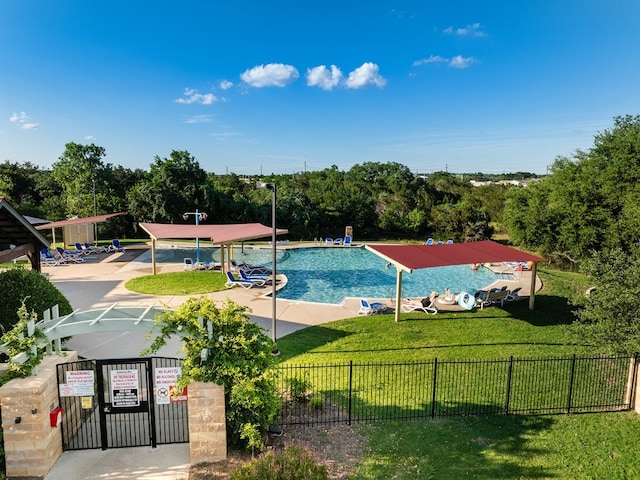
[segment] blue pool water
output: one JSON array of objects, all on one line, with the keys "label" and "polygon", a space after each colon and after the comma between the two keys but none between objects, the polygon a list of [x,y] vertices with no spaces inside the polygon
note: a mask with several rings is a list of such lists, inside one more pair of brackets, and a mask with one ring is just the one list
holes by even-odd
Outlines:
[{"label": "blue pool water", "polygon": [[[278,272],[288,276],[288,285],[278,292],[278,298],[321,303],[340,304],[345,297],[395,298],[396,271],[395,267],[389,267],[383,259],[363,248],[319,247],[321,248],[303,248],[292,250],[281,250],[277,252]],[[469,265],[460,265],[416,270],[412,273],[403,272],[403,297],[416,297],[427,296],[433,291],[443,293],[447,287],[453,292],[464,291],[474,294],[477,290],[495,281],[496,277],[492,272],[484,268],[473,271]],[[235,248],[234,255],[237,261],[271,266],[272,254],[271,249]],[[217,249],[201,249],[201,259],[212,259],[220,261]],[[190,250],[188,255],[183,251],[175,253],[176,261],[182,262],[182,257],[187,256],[195,258],[195,250]]]}]

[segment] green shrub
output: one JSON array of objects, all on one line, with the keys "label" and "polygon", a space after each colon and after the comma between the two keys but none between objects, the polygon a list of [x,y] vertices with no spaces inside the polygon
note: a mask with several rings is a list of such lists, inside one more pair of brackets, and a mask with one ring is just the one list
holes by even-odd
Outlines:
[{"label": "green shrub", "polygon": [[305,372],[305,378],[290,377],[285,380],[285,384],[287,385],[288,389],[289,398],[293,401],[298,401],[298,402],[306,400],[307,396],[307,393],[311,390],[312,386],[311,382],[308,379],[308,372]]},{"label": "green shrub", "polygon": [[322,408],[324,401],[322,394],[318,393],[314,393],[309,402],[310,407],[317,410],[323,409]]},{"label": "green shrub", "polygon": [[0,323],[7,333],[19,320],[17,313],[23,303],[30,312],[34,311],[40,316],[46,310],[57,304],[61,315],[65,315],[73,312],[70,303],[58,289],[47,279],[38,272],[21,268],[13,268],[0,273],[0,290],[3,300],[0,304]]},{"label": "green shrub", "polygon": [[301,447],[293,446],[287,446],[282,453],[269,452],[261,457],[253,460],[241,466],[234,471],[231,476],[231,480],[328,480],[328,474],[327,467],[314,459],[308,451]]}]

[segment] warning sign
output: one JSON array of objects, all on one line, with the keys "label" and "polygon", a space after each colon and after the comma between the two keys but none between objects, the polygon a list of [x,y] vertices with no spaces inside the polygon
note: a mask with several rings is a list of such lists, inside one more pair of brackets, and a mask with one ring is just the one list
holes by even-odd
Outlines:
[{"label": "warning sign", "polygon": [[187,391],[186,386],[182,391],[175,386],[176,385],[181,374],[181,367],[157,367],[155,370],[155,378],[156,400],[156,405],[169,404],[175,402],[187,401]]},{"label": "warning sign", "polygon": [[[79,370],[77,371],[65,371],[66,379],[66,384],[61,384],[60,387],[61,396],[94,396],[94,370]],[[66,385],[63,389],[62,385]],[[63,391],[65,395],[62,394]]]},{"label": "warning sign", "polygon": [[110,374],[112,398],[112,407],[136,407],[140,405],[139,397],[138,395],[139,387],[138,370],[134,369],[130,369],[126,370],[112,370]]}]

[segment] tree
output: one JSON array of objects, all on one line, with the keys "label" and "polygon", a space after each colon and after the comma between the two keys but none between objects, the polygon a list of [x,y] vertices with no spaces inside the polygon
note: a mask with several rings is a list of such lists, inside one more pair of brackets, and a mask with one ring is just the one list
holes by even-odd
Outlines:
[{"label": "tree", "polygon": [[63,189],[63,194],[67,216],[76,215],[84,217],[93,216],[94,212],[93,192],[94,182],[105,169],[102,159],[106,154],[104,148],[94,145],[82,145],[71,142],[66,144],[65,151],[53,165],[53,176]]},{"label": "tree", "polygon": [[[200,166],[196,159],[187,151],[179,151],[173,150],[169,158],[162,159],[156,156],[149,173],[142,181],[129,191],[129,211],[139,221],[173,223],[177,221],[182,222],[183,213],[199,208],[201,212],[210,210],[210,200],[212,196],[211,187],[207,180],[207,174]],[[208,211],[209,216],[213,217],[215,212]]]},{"label": "tree", "polygon": [[[174,311],[168,311],[156,317],[155,322],[161,333],[143,355],[156,352],[163,346],[171,335],[182,334],[184,355],[180,387],[192,381],[212,382],[224,386],[228,439],[234,444],[243,444],[249,447],[263,448],[262,436],[275,419],[279,405],[276,391],[274,361],[272,354],[272,343],[259,326],[249,321],[246,307],[238,305],[229,300],[219,309],[212,300],[201,297],[189,299]],[[206,358],[202,358],[206,350]]]},{"label": "tree", "polygon": [[585,259],[582,263],[582,271],[594,281],[595,288],[577,303],[578,307],[576,311],[577,320],[571,327],[572,331],[581,342],[589,342],[609,353],[633,354],[640,351],[640,281],[640,259],[637,255],[629,256],[620,247],[604,252],[595,252],[592,258]]}]

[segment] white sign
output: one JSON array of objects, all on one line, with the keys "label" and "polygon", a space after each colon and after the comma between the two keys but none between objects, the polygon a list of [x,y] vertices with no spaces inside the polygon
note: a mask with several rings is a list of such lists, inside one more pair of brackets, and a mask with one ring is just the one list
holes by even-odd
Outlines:
[{"label": "white sign", "polygon": [[[66,371],[66,382],[65,387],[60,386],[61,396],[94,396],[94,370],[79,370],[77,371]],[[63,391],[65,395],[62,394]]]},{"label": "white sign", "polygon": [[155,382],[156,404],[158,405],[171,403],[170,397],[170,393],[176,385],[181,374],[181,367],[155,367]]},{"label": "white sign", "polygon": [[112,407],[135,407],[140,405],[138,394],[139,387],[138,370],[136,369],[129,369],[125,370],[111,370],[110,374],[112,398]]}]

